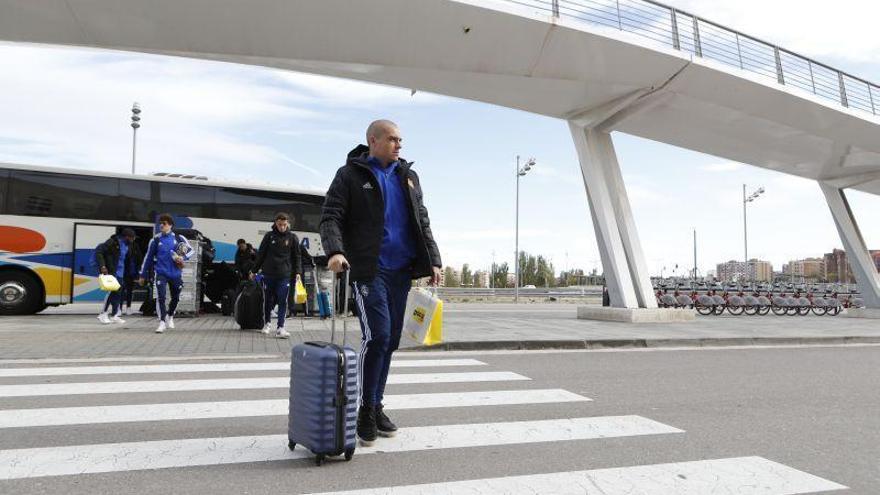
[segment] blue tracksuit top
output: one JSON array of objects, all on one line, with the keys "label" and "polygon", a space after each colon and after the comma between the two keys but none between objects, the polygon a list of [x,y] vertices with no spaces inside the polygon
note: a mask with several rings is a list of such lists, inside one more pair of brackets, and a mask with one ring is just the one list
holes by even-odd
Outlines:
[{"label": "blue tracksuit top", "polygon": [[173,256],[174,251],[178,243],[185,243],[183,259],[188,259],[193,255],[193,250],[187,239],[180,235],[172,231],[167,234],[159,233],[154,236],[151,240],[143,261],[140,274],[141,278],[147,278],[149,271],[155,267],[155,272],[157,276],[163,276],[169,279],[181,279],[181,269],[174,263]]},{"label": "blue tracksuit top", "polygon": [[388,270],[399,270],[410,267],[416,255],[415,245],[411,229],[411,221],[407,204],[408,198],[405,192],[396,172],[399,163],[395,161],[383,168],[378,160],[369,156],[368,161],[380,187],[384,201],[384,228],[379,257],[379,267]]},{"label": "blue tracksuit top", "polygon": [[125,273],[125,269],[126,257],[129,250],[129,247],[127,243],[121,240],[119,243],[120,248],[120,252],[119,259],[117,264],[115,276],[119,279],[124,278]]}]

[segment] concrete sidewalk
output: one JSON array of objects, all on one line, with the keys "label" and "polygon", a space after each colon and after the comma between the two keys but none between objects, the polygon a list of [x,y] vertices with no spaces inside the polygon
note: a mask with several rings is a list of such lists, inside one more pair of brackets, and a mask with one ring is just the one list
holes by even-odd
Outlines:
[{"label": "concrete sidewalk", "polygon": [[[564,304],[449,304],[444,313],[444,343],[430,350],[459,350],[633,347],[808,344],[880,343],[880,321],[824,316],[699,316],[695,322],[631,324],[576,320],[576,306]],[[286,325],[293,337],[289,340],[280,340],[252,331],[239,331],[231,318],[213,315],[191,319],[177,318],[177,328],[160,335],[154,334],[156,319],[132,315],[124,325],[100,325],[90,307],[67,306],[34,316],[0,318],[0,360],[20,359],[199,356],[288,355],[293,344],[309,340],[329,340],[329,324],[327,320],[295,318]],[[355,347],[359,346],[360,330],[356,319],[348,318],[348,342]],[[423,348],[412,342],[403,342],[402,347],[414,350]]]}]

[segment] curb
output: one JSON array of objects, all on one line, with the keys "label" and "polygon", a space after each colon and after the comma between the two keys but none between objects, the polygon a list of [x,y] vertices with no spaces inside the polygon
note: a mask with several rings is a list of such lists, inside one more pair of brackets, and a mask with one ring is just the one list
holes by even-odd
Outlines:
[{"label": "curb", "polygon": [[715,347],[774,346],[880,344],[880,337],[864,336],[844,336],[840,337],[740,337],[718,338],[666,339],[597,339],[575,340],[531,340],[509,341],[475,341],[447,342],[431,346],[420,346],[408,347],[404,350],[417,352],[430,351],[479,351],[512,350],[545,350],[549,349],[568,350],[583,350],[625,348]]}]

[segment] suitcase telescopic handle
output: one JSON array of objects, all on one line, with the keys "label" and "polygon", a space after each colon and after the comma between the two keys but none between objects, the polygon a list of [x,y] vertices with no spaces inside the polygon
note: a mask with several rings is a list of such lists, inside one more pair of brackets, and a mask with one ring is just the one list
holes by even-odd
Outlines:
[{"label": "suitcase telescopic handle", "polygon": [[[350,268],[348,264],[344,264],[344,277],[340,278],[334,273],[334,279],[331,285],[331,305],[332,310],[331,315],[331,343],[335,343],[336,320],[338,315],[342,316],[343,334],[342,345],[346,346],[347,326],[345,320],[348,310]],[[344,289],[343,307],[342,312],[337,311],[339,305],[337,296],[338,292],[337,284],[341,283],[344,278]]]}]

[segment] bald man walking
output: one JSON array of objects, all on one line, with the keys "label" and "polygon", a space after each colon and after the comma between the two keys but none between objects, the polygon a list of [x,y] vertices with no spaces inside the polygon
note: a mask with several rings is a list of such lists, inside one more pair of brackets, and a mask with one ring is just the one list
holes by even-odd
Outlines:
[{"label": "bald man walking", "polygon": [[348,154],[347,164],[339,169],[326,195],[320,227],[324,252],[329,256],[329,268],[338,274],[350,266],[353,292],[359,310],[362,338],[358,375],[360,398],[357,433],[362,445],[371,446],[379,435],[390,437],[395,435],[397,428],[384,412],[382,402],[392,356],[400,341],[407,296],[413,279],[429,277],[432,285],[439,283],[442,264],[439,251],[433,237],[419,179],[409,163],[399,156],[402,145],[401,132],[397,125],[387,120],[378,120],[369,125],[366,135],[368,145],[359,145]]}]

